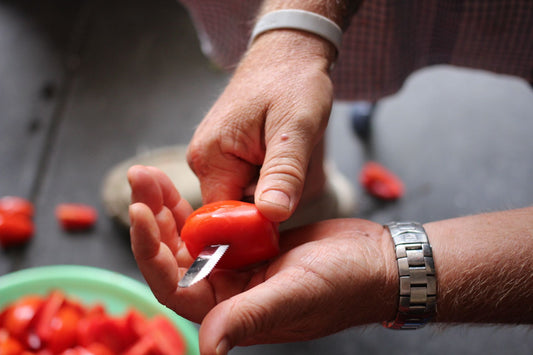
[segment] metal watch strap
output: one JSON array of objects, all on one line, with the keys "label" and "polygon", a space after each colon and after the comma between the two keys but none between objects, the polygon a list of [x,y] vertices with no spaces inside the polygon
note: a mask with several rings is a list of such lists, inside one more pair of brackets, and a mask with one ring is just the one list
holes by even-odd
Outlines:
[{"label": "metal watch strap", "polygon": [[392,222],[385,225],[391,234],[395,247],[398,266],[400,291],[399,298],[399,306],[396,318],[392,321],[384,322],[383,326],[393,329],[417,329],[422,327],[434,317],[436,312],[436,299],[437,289],[434,262],[431,247],[425,231],[421,224],[413,222]]}]

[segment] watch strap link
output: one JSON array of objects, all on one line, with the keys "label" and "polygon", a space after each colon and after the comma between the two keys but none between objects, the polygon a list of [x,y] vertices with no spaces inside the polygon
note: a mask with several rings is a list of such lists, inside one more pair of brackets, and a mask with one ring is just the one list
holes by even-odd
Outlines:
[{"label": "watch strap link", "polygon": [[390,231],[395,247],[399,276],[399,305],[397,315],[394,320],[382,323],[385,327],[393,329],[417,329],[422,327],[434,317],[436,312],[436,303],[437,287],[434,262],[431,247],[425,231],[421,224],[413,222],[393,222],[385,225]]}]

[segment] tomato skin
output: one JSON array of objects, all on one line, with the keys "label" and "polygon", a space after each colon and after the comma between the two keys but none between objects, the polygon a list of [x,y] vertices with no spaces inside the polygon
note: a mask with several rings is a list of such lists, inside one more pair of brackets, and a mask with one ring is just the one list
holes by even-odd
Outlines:
[{"label": "tomato skin", "polygon": [[24,348],[22,344],[18,340],[11,336],[9,334],[5,329],[0,328],[0,354],[5,355],[19,355],[23,352]]},{"label": "tomato skin", "polygon": [[118,354],[121,353],[135,342],[136,336],[128,327],[124,319],[120,318],[114,318],[107,315],[95,316],[81,320],[78,325],[78,343],[82,346],[88,347],[93,343],[100,343],[109,349],[114,353]]},{"label": "tomato skin", "polygon": [[96,222],[98,215],[96,209],[89,205],[76,203],[62,203],[57,206],[55,211],[57,220],[65,231],[78,231],[90,229]]},{"label": "tomato skin", "polygon": [[404,184],[397,176],[380,164],[376,162],[366,162],[359,175],[359,180],[361,184],[370,195],[385,200],[394,200],[403,196],[404,192]]},{"label": "tomato skin", "polygon": [[161,316],[155,316],[150,323],[150,336],[155,342],[159,354],[164,355],[170,355],[185,354],[186,350],[186,345],[184,340],[181,335],[176,330],[169,320]]},{"label": "tomato skin", "polygon": [[59,353],[77,344],[77,326],[82,317],[82,316],[77,309],[68,305],[60,308],[56,314],[51,320],[50,327],[51,331],[48,337],[46,344],[47,348],[54,353]]},{"label": "tomato skin", "polygon": [[32,203],[28,200],[21,197],[15,196],[5,196],[0,199],[0,211],[10,214],[20,214],[30,218],[33,217],[34,211],[34,207]]},{"label": "tomato skin", "polygon": [[181,231],[181,237],[190,253],[195,259],[207,245],[229,244],[230,246],[218,264],[216,268],[229,269],[236,269],[272,258],[279,253],[279,232],[277,226],[262,215],[254,204],[238,201],[221,201],[205,205],[192,213],[187,219]]},{"label": "tomato skin", "polygon": [[114,355],[118,354],[139,355],[181,355],[186,353],[186,342],[180,333],[169,320],[159,314],[150,319],[135,309],[129,309],[124,316],[112,316],[107,313],[102,305],[98,303],[89,307],[85,307],[75,299],[67,298],[60,290],[53,290],[47,296],[35,295],[25,296],[10,304],[0,311],[0,355]]},{"label": "tomato skin", "polygon": [[26,342],[29,328],[35,316],[44,302],[40,296],[29,295],[18,300],[6,309],[2,318],[2,322],[1,326],[7,330],[11,336],[22,342]]},{"label": "tomato skin", "polygon": [[0,245],[5,248],[12,246],[24,244],[32,238],[34,231],[34,225],[32,220],[24,214],[16,214],[0,211]]}]

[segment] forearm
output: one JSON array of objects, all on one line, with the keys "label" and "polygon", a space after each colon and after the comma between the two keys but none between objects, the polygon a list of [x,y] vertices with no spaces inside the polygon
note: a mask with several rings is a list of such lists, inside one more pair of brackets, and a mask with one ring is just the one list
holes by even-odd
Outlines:
[{"label": "forearm", "polygon": [[425,226],[433,251],[438,283],[437,322],[460,323],[533,323],[533,207],[508,211],[490,213],[429,223]]}]

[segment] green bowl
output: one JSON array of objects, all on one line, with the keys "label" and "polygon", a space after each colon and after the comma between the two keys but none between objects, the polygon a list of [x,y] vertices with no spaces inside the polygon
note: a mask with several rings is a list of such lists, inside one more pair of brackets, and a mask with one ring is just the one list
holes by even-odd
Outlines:
[{"label": "green bowl", "polygon": [[122,315],[130,308],[134,308],[150,318],[157,314],[163,314],[172,321],[183,336],[187,344],[187,355],[194,355],[199,354],[198,343],[198,333],[196,328],[192,323],[176,314],[159,303],[147,286],[133,279],[111,271],[93,267],[72,265],[55,265],[26,269],[0,276],[0,310],[6,305],[25,295],[32,294],[45,294],[54,289],[62,290],[67,296],[72,296],[87,305],[98,303],[102,303],[108,312],[115,315]]}]

